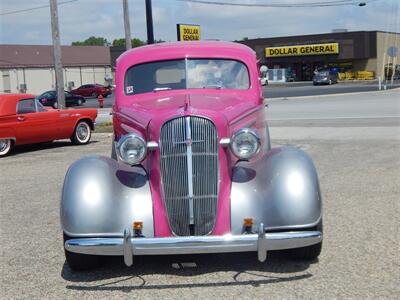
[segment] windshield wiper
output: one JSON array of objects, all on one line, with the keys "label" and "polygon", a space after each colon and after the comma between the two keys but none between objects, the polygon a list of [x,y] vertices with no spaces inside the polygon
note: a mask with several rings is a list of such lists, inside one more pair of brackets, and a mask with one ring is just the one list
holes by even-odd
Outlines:
[{"label": "windshield wiper", "polygon": [[171,88],[169,87],[158,87],[160,88],[155,88],[154,87],[153,92],[163,91],[167,90],[171,90]]},{"label": "windshield wiper", "polygon": [[205,85],[207,86],[203,86],[203,90],[205,88],[209,88],[222,89],[222,85]]}]

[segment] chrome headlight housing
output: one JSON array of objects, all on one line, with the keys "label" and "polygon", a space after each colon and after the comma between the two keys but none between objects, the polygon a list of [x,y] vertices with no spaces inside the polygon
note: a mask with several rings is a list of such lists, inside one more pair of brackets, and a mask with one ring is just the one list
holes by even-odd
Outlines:
[{"label": "chrome headlight housing", "polygon": [[140,163],[145,158],[147,150],[146,143],[143,138],[136,134],[131,133],[121,137],[117,144],[116,151],[119,159],[125,163],[131,165],[136,165]]},{"label": "chrome headlight housing", "polygon": [[250,160],[253,156],[257,154],[260,148],[260,139],[258,135],[255,131],[248,128],[244,128],[239,130],[233,135],[231,143],[231,148],[233,153],[240,159],[245,160]]}]

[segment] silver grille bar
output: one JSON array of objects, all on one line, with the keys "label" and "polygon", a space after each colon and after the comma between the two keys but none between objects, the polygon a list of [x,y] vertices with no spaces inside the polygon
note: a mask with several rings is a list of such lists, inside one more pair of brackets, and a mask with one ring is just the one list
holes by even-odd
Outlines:
[{"label": "silver grille bar", "polygon": [[189,208],[189,215],[190,219],[189,222],[192,226],[194,224],[194,220],[193,201],[193,172],[192,151],[192,145],[191,132],[190,117],[186,117],[185,120],[186,131],[187,153],[187,160],[188,172],[187,170],[188,178],[188,186]]},{"label": "silver grille bar", "polygon": [[[188,116],[169,120],[162,126],[160,134],[160,152],[161,178],[165,205],[171,230],[177,235],[186,236],[191,234],[198,235],[205,235],[211,232],[215,224],[218,195],[218,149],[217,132],[214,124],[209,120],[199,117]],[[195,230],[191,232],[191,228]]]}]

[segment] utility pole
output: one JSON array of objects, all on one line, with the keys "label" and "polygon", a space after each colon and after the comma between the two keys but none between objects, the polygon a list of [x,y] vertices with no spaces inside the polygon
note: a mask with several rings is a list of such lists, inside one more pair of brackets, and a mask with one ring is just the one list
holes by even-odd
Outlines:
[{"label": "utility pole", "polygon": [[58,15],[57,0],[50,0],[51,25],[52,29],[53,52],[55,73],[56,83],[56,88],[58,108],[66,108],[65,102],[64,87],[64,82],[62,65],[61,60],[61,52],[60,39],[59,28]]},{"label": "utility pole", "polygon": [[146,8],[146,13],[147,31],[147,43],[150,44],[154,44],[154,37],[153,26],[152,9],[152,5],[151,0],[145,0]]},{"label": "utility pole", "polygon": [[131,44],[131,35],[130,26],[129,15],[128,0],[123,0],[123,8],[124,20],[125,38],[125,42],[126,50],[127,50],[131,49],[132,45]]}]

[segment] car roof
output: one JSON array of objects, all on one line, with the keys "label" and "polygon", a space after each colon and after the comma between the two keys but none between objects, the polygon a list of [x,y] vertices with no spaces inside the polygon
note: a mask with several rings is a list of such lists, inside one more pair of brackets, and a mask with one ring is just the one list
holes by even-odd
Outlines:
[{"label": "car roof", "polygon": [[161,60],[185,58],[185,57],[192,58],[200,58],[213,57],[237,59],[242,59],[250,57],[255,57],[255,53],[254,50],[243,44],[231,42],[213,41],[192,41],[188,42],[172,42],[160,43],[144,46],[134,48],[123,53],[117,60],[117,64],[135,64]]},{"label": "car roof", "polygon": [[0,116],[15,115],[16,113],[16,103],[21,100],[24,99],[35,98],[35,96],[31,94],[22,94],[24,93],[18,94],[15,93],[11,94],[0,94]]}]

